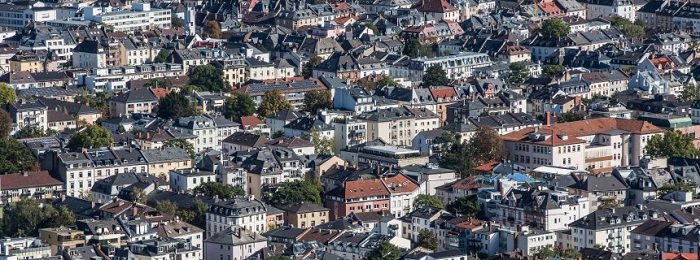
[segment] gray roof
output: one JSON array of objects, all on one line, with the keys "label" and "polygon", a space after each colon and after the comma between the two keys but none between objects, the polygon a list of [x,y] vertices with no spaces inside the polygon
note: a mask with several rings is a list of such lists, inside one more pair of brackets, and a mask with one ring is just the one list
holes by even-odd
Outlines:
[{"label": "gray roof", "polygon": [[112,98],[111,101],[119,102],[124,103],[149,102],[154,102],[158,100],[158,97],[154,94],[150,88],[141,88],[139,89],[135,89],[118,96]]},{"label": "gray roof", "polygon": [[569,224],[570,227],[581,228],[591,230],[601,230],[609,228],[629,226],[632,225],[639,225],[643,223],[648,219],[660,214],[654,210],[646,208],[639,209],[635,206],[629,206],[625,207],[610,209],[600,209]]},{"label": "gray roof", "polygon": [[204,243],[213,243],[217,244],[237,246],[238,245],[245,245],[258,242],[265,242],[266,238],[258,233],[252,232],[236,226],[232,226],[232,227],[216,234],[206,239]]},{"label": "gray roof", "polygon": [[141,150],[141,152],[146,161],[150,163],[158,162],[179,161],[185,160],[189,160],[190,158],[189,154],[183,149],[179,147],[164,147],[160,149],[155,149]]}]

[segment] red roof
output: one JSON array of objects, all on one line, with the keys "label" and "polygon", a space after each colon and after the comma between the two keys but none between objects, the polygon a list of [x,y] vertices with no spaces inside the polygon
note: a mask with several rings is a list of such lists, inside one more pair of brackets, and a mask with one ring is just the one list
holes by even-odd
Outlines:
[{"label": "red roof", "polygon": [[33,187],[41,187],[62,186],[63,182],[58,179],[51,176],[48,171],[30,171],[32,172],[18,173],[14,173],[10,174],[0,175],[0,188],[4,190],[10,190],[26,188]]},{"label": "red roof", "polygon": [[382,181],[387,188],[392,193],[402,193],[407,192],[409,193],[417,190],[421,187],[414,181],[403,174],[399,173],[396,175],[382,179]]},{"label": "red roof", "polygon": [[262,120],[257,117],[253,116],[245,116],[240,118],[240,122],[243,127],[256,127],[259,125],[265,124]]},{"label": "red roof", "polygon": [[466,178],[465,178],[458,181],[453,184],[452,187],[453,189],[464,190],[475,190],[481,187],[481,184],[477,182],[471,176]]},{"label": "red roof", "polygon": [[475,167],[475,170],[481,172],[489,172],[493,171],[494,168],[500,164],[500,162],[498,161],[492,161]]},{"label": "red roof", "polygon": [[455,11],[456,9],[454,6],[445,0],[421,0],[421,2],[417,3],[416,8],[417,10],[421,12],[440,13],[445,13]]},{"label": "red roof", "polygon": [[458,95],[454,88],[449,87],[445,87],[443,88],[431,88],[430,91],[433,96],[434,100],[445,99],[454,99],[458,98]]},{"label": "red roof", "polygon": [[160,98],[164,98],[166,95],[170,93],[170,91],[164,88],[152,88],[152,92],[160,99]]},{"label": "red roof", "polygon": [[698,254],[696,253],[689,253],[669,252],[664,252],[662,255],[662,260],[698,260]]},{"label": "red roof", "polygon": [[391,194],[389,192],[382,182],[378,179],[370,179],[368,180],[364,180],[346,181],[344,189],[344,198],[349,199],[369,197],[382,196],[388,196]]}]

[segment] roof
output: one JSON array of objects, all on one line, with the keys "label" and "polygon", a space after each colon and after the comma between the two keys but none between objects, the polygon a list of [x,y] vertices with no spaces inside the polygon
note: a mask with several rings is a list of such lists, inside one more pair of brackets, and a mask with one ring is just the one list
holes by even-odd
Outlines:
[{"label": "roof", "polygon": [[351,199],[369,197],[384,196],[388,197],[390,194],[386,187],[384,185],[381,180],[377,179],[371,179],[367,180],[362,180],[346,181],[344,187],[340,186],[329,192],[328,195],[337,196],[346,199]]},{"label": "roof", "polygon": [[262,120],[257,117],[253,116],[245,116],[240,118],[240,123],[243,128],[244,126],[244,128],[249,126],[256,127],[259,125],[263,125],[265,124]]},{"label": "roof", "polygon": [[267,138],[264,136],[250,133],[240,132],[236,132],[231,135],[223,140],[222,142],[225,143],[235,144],[243,146],[252,147],[256,147],[264,144],[267,142]]},{"label": "roof", "polygon": [[51,176],[48,171],[34,171],[32,172],[16,173],[0,175],[0,184],[3,190],[7,190],[20,189],[32,187],[42,187],[63,186],[63,182]]},{"label": "roof", "polygon": [[113,98],[110,101],[125,103],[148,102],[154,102],[158,100],[158,96],[156,96],[150,88],[142,88],[138,89],[132,90],[121,95]]},{"label": "roof", "polygon": [[288,212],[297,214],[302,213],[318,212],[323,211],[328,211],[330,210],[326,208],[310,202],[302,202],[304,201],[297,203],[280,207],[281,210]]},{"label": "roof", "polygon": [[236,246],[237,245],[245,245],[253,243],[263,243],[267,241],[265,237],[255,232],[249,231],[241,227],[231,226],[231,227],[220,232],[206,239],[204,243],[211,243]]},{"label": "roof", "polygon": [[150,163],[158,162],[179,161],[186,160],[190,160],[189,154],[183,149],[179,147],[164,147],[160,149],[151,149],[141,150],[141,152],[146,161]]},{"label": "roof", "polygon": [[410,193],[416,191],[420,189],[419,185],[413,180],[405,175],[400,173],[393,176],[387,177],[381,179],[389,191],[389,192],[393,194],[402,193]]},{"label": "roof", "polygon": [[288,148],[290,148],[314,147],[313,143],[307,140],[297,137],[281,137],[274,139],[267,142],[267,144],[271,145],[272,146],[276,146]]}]

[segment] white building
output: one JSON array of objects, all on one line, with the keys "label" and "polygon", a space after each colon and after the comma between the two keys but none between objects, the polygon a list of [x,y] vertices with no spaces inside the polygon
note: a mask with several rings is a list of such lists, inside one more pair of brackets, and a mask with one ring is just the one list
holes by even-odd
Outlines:
[{"label": "white building", "polygon": [[446,73],[448,78],[453,79],[465,79],[468,77],[472,76],[472,68],[484,67],[492,65],[493,63],[487,54],[483,53],[467,52],[463,52],[455,54],[431,58],[422,58],[412,59],[409,65],[409,69],[411,70],[410,81],[421,82],[425,73],[430,66],[439,65]]},{"label": "white building", "polygon": [[242,227],[250,232],[261,233],[267,231],[267,226],[266,215],[267,207],[262,201],[255,199],[252,195],[245,198],[237,198],[229,200],[223,200],[214,202],[206,213],[206,227],[207,237],[210,237],[220,232],[230,230],[235,227]]},{"label": "white building", "polygon": [[106,68],[92,68],[90,73],[80,74],[76,74],[77,84],[82,85],[94,92],[101,92],[108,91],[110,92],[127,90],[127,82],[132,80],[158,78],[173,77],[181,76],[186,74],[186,72],[181,64],[166,63],[168,64],[159,63],[155,64],[148,64],[136,66],[129,66]]},{"label": "white building", "polygon": [[84,19],[100,24],[104,24],[113,27],[114,31],[125,32],[131,32],[140,30],[161,29],[167,29],[171,27],[171,9],[159,9],[151,8],[150,3],[133,3],[131,9],[120,10],[109,6],[105,7],[89,7],[83,9],[84,15]]},{"label": "white building", "polygon": [[216,182],[216,173],[193,168],[194,169],[185,169],[171,170],[169,175],[170,185],[171,189],[176,192],[189,191],[204,183],[212,182]]},{"label": "white building", "polygon": [[636,8],[634,2],[629,0],[588,0],[582,3],[586,7],[587,19],[592,19],[602,17],[620,16],[632,22],[636,21]]},{"label": "white building", "polygon": [[633,250],[632,245],[631,231],[649,219],[659,217],[658,212],[648,209],[641,205],[618,208],[604,209],[598,210],[570,224],[571,232],[573,240],[574,249],[579,250],[583,248],[593,248],[597,245],[602,245],[604,249],[616,253],[624,254]]},{"label": "white building", "polygon": [[267,248],[267,239],[263,236],[246,229],[236,226],[231,226],[214,235],[210,235],[204,242],[204,259],[228,259],[239,260],[246,259],[261,250]]}]

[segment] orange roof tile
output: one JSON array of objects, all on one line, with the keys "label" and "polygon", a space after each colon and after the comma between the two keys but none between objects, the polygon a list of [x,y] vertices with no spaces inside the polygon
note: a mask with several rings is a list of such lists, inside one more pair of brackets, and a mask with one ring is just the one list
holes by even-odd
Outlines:
[{"label": "orange roof tile", "polygon": [[698,254],[696,253],[689,253],[669,252],[663,252],[662,256],[662,260],[698,260]]},{"label": "orange roof tile", "polygon": [[389,196],[390,194],[386,187],[384,185],[381,180],[377,179],[371,179],[367,180],[346,181],[344,191],[344,198],[348,199],[379,196]]},{"label": "orange roof tile", "polygon": [[434,100],[443,99],[453,99],[458,97],[458,95],[454,88],[448,87],[444,87],[446,88],[430,88],[430,91],[433,96]]},{"label": "orange roof tile", "polygon": [[472,176],[465,178],[458,181],[453,184],[452,187],[453,189],[464,190],[473,190],[477,189],[481,187],[481,184],[475,181],[474,180]]},{"label": "orange roof tile", "polygon": [[257,117],[253,116],[245,116],[240,118],[240,122],[243,127],[249,127],[247,126],[257,127],[258,125],[265,124],[262,120]]},{"label": "orange roof tile", "polygon": [[408,192],[409,193],[417,190],[421,187],[414,181],[403,174],[399,173],[396,175],[382,179],[382,181],[387,188],[392,193],[404,193]]},{"label": "orange roof tile", "polygon": [[160,99],[160,98],[164,98],[166,95],[170,93],[170,91],[166,89],[162,88],[152,88],[153,93]]},{"label": "orange roof tile", "polygon": [[475,170],[481,172],[490,172],[501,162],[496,161],[492,161],[475,167]]}]

